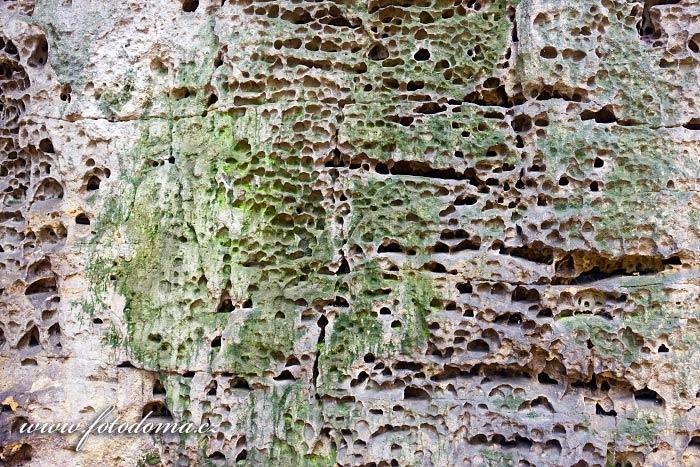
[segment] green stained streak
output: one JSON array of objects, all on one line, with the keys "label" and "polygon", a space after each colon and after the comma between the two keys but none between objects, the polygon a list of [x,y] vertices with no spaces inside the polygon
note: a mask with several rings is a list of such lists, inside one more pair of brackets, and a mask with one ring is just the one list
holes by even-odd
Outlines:
[{"label": "green stained streak", "polygon": [[272,420],[275,431],[270,453],[265,461],[265,465],[273,466],[284,465],[291,465],[303,467],[335,466],[336,450],[329,446],[327,452],[308,453],[310,440],[305,439],[304,427],[311,423],[320,421],[322,416],[321,407],[308,392],[304,384],[300,383],[294,383],[282,389],[275,389],[271,399],[273,407]]},{"label": "green stained streak", "polygon": [[[635,127],[624,127],[616,125],[600,125],[590,120],[575,124],[555,122],[548,127],[546,136],[537,139],[537,150],[545,160],[547,182],[556,187],[561,176],[580,180],[590,177],[599,181],[601,192],[583,191],[563,192],[554,203],[554,214],[564,223],[567,218],[588,219],[594,227],[594,245],[600,251],[612,254],[622,252],[636,241],[651,238],[658,239],[678,227],[678,217],[672,221],[677,212],[668,205],[684,209],[687,204],[688,193],[666,189],[669,181],[677,183],[695,178],[700,166],[675,146],[666,143],[670,134],[643,126]],[[593,168],[593,160],[599,156],[605,161],[603,167]],[[680,218],[681,222],[690,225],[690,219]],[[569,235],[567,239],[574,239],[577,235]]]},{"label": "green stained streak", "polygon": [[406,177],[393,177],[389,180],[370,180],[366,182],[358,182],[353,186],[352,212],[350,223],[350,239],[360,245],[372,242],[381,242],[385,239],[397,240],[404,248],[432,246],[439,237],[439,213],[444,204],[437,196],[438,187],[422,181],[413,181]]},{"label": "green stained streak", "polygon": [[636,413],[633,418],[626,418],[619,424],[615,434],[618,442],[623,441],[635,445],[650,445],[659,435],[662,430],[664,424],[657,414],[651,413],[646,414],[642,413]]}]

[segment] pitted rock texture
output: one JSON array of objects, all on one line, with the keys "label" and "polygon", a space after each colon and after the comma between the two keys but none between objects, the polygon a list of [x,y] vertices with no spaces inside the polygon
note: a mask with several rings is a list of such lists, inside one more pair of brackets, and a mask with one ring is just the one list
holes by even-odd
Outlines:
[{"label": "pitted rock texture", "polygon": [[[700,4],[690,0],[504,0],[334,1],[170,0],[108,2],[96,0],[5,0],[0,8],[0,465],[17,466],[519,466],[700,466],[700,85]],[[92,436],[81,453],[73,450],[77,436],[19,434],[22,422],[90,421],[110,404],[130,422],[153,410],[158,420],[213,424],[212,434],[162,437]]]}]

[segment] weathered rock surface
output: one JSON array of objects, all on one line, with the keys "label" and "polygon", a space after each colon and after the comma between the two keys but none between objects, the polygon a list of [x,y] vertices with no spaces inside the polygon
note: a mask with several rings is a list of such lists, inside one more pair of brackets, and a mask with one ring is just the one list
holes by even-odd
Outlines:
[{"label": "weathered rock surface", "polygon": [[[176,0],[107,2],[95,0],[5,0],[0,11],[0,465],[63,466],[233,466],[700,466],[700,4],[690,0],[432,0],[328,1]],[[93,436],[78,454],[73,436],[19,434],[22,422],[88,421],[112,403],[128,421],[154,409],[161,418],[214,424],[213,434],[173,437]]]}]

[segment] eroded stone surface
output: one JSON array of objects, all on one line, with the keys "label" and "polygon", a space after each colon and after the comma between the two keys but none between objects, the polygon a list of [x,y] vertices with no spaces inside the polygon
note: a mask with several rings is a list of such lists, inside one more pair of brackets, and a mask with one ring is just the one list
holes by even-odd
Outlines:
[{"label": "eroded stone surface", "polygon": [[[698,275],[700,115],[697,108],[700,49],[700,6],[691,1],[532,0],[324,2],[36,0],[1,4],[0,255],[1,462],[11,465],[161,465],[524,466],[693,465],[700,463]],[[213,423],[212,435],[177,438],[93,437],[81,454],[71,450],[76,438],[17,434],[22,421],[88,420],[111,403],[130,421],[153,409],[163,419]]]}]

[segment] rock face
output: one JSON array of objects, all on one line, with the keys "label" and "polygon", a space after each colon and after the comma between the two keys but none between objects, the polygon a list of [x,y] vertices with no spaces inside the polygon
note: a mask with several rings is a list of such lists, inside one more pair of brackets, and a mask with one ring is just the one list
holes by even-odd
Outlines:
[{"label": "rock face", "polygon": [[[5,0],[0,11],[0,465],[55,466],[618,466],[700,466],[700,5],[691,0],[379,0],[375,1],[131,0]],[[212,434],[184,436],[92,436],[80,453],[73,450],[78,436],[18,433],[23,422],[90,421],[110,404],[128,421],[154,410],[161,419],[213,424]]]}]

